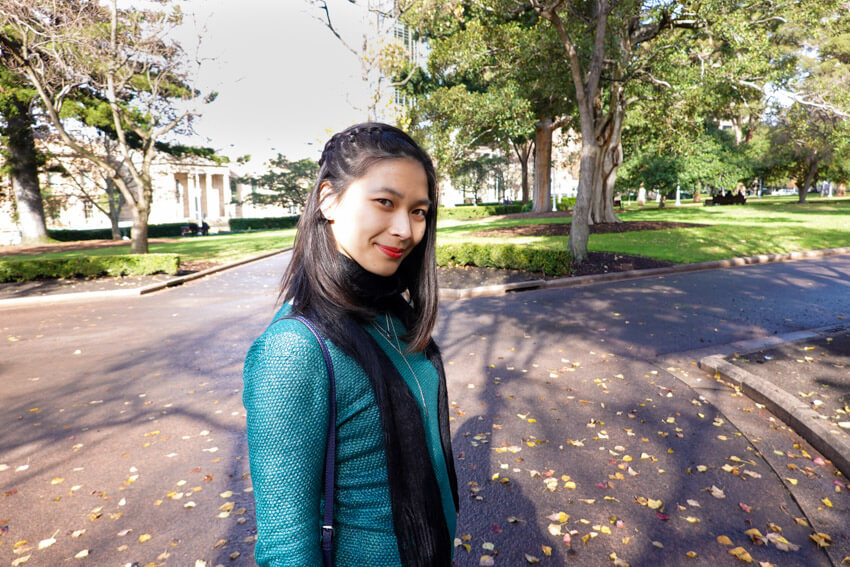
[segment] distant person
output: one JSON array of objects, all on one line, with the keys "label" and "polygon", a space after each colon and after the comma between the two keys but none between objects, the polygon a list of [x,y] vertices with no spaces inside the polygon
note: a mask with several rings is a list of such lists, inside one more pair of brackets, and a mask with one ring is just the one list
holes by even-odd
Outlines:
[{"label": "distant person", "polygon": [[279,298],[283,303],[273,322],[252,346],[245,361],[243,402],[247,411],[247,433],[258,529],[255,559],[260,566],[322,566],[323,472],[329,422],[329,375],[319,341],[304,322],[284,316],[302,315],[327,343],[336,380],[335,457],[336,484],[333,490],[333,566],[446,566],[451,565],[458,504],[457,484],[449,429],[446,381],[440,353],[431,336],[437,312],[437,287],[435,266],[436,178],[431,159],[406,133],[389,125],[367,122],[335,134],[323,148],[318,176],[300,220],[291,261],[283,276]]}]

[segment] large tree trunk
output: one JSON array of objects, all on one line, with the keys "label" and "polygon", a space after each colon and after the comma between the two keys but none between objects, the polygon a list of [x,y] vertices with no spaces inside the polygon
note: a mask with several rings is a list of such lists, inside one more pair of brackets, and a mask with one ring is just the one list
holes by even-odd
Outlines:
[{"label": "large tree trunk", "polygon": [[121,240],[122,236],[120,230],[119,222],[121,210],[121,196],[114,182],[110,178],[105,178],[108,207],[108,216],[110,220],[111,230],[113,240]]},{"label": "large tree trunk", "polygon": [[132,208],[132,214],[133,224],[131,234],[131,253],[136,254],[144,254],[148,253],[148,225],[149,209],[143,209],[138,206]]},{"label": "large tree trunk", "polygon": [[521,143],[511,142],[521,167],[521,197],[523,205],[530,200],[529,174],[529,160],[534,142],[531,140],[526,140]]},{"label": "large tree trunk", "polygon": [[621,222],[615,214],[613,204],[617,170],[623,161],[621,135],[625,110],[622,98],[622,88],[618,85],[612,85],[611,104],[615,105],[610,109],[599,139],[599,158],[594,173],[594,179],[589,222],[592,224]]},{"label": "large tree trunk", "polygon": [[552,141],[555,125],[552,119],[542,119],[535,124],[535,170],[533,204],[533,213],[546,212],[551,210],[551,161]]},{"label": "large tree trunk", "polygon": [[26,244],[47,242],[48,238],[43,204],[38,176],[38,163],[32,128],[33,120],[27,102],[14,100],[14,111],[6,115],[8,140],[8,160],[13,191],[15,197],[20,228],[22,235],[22,242]]},{"label": "large tree trunk", "polygon": [[600,152],[594,130],[593,109],[591,105],[587,104],[579,107],[582,136],[580,159],[580,170],[576,201],[572,217],[568,244],[573,263],[580,263],[586,260],[589,235],[589,228],[591,201],[596,167],[599,160]]},{"label": "large tree trunk", "polygon": [[808,191],[813,184],[817,170],[818,164],[818,158],[813,156],[807,159],[808,167],[805,179],[802,185],[798,185],[798,203],[805,203]]}]

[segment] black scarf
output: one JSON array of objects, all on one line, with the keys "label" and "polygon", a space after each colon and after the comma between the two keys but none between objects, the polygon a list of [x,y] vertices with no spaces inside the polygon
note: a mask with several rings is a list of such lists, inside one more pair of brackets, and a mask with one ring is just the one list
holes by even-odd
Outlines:
[{"label": "black scarf", "polygon": [[[303,315],[312,321],[324,335],[361,366],[369,377],[380,414],[386,459],[394,528],[400,557],[405,567],[440,567],[450,565],[453,542],[447,528],[440,492],[428,450],[423,420],[409,417],[422,415],[415,398],[389,357],[361,325],[368,321],[357,320],[350,315],[342,317],[327,317],[320,307],[311,305]],[[399,275],[383,277],[367,271],[354,261],[343,256],[347,282],[353,295],[364,305],[377,314],[388,312],[394,314],[409,328],[412,309],[401,295],[403,283]],[[450,436],[445,372],[438,347],[432,339],[424,351],[437,370],[439,378],[438,405],[438,421],[442,447],[456,510],[458,506],[458,491]]]}]

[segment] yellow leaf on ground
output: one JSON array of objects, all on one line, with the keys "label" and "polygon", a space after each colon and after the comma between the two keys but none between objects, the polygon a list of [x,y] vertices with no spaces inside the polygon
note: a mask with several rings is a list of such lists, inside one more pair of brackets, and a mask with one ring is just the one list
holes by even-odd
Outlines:
[{"label": "yellow leaf on ground", "polygon": [[737,547],[729,550],[729,553],[739,560],[746,563],[752,563],[753,559],[751,555],[742,547]]},{"label": "yellow leaf on ground", "polygon": [[729,546],[733,545],[733,543],[730,538],[724,535],[721,535],[717,537],[717,542],[723,545]]},{"label": "yellow leaf on ground", "polygon": [[831,537],[827,534],[818,532],[810,535],[810,539],[811,539],[816,543],[819,548],[823,548],[827,547],[832,544]]}]

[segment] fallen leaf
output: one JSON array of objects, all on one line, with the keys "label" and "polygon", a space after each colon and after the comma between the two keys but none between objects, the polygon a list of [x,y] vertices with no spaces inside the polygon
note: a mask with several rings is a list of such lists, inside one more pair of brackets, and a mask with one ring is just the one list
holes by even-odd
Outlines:
[{"label": "fallen leaf", "polygon": [[734,545],[730,538],[724,535],[721,535],[717,537],[717,542],[722,545],[730,546]]},{"label": "fallen leaf", "polygon": [[757,545],[763,545],[767,543],[767,539],[761,533],[758,529],[754,528],[744,531],[745,535],[749,536],[752,542]]},{"label": "fallen leaf", "polygon": [[139,536],[138,540],[140,543],[144,543],[150,540],[152,536],[149,534],[141,534],[143,535]]},{"label": "fallen leaf", "polygon": [[41,550],[45,549],[51,546],[56,543],[56,538],[52,537],[40,541],[38,545],[38,549]]},{"label": "fallen leaf", "polygon": [[816,543],[819,548],[824,548],[829,546],[832,542],[831,538],[828,534],[816,532],[810,535],[810,539],[811,539]]},{"label": "fallen leaf", "polygon": [[729,554],[733,555],[735,557],[739,560],[746,563],[752,563],[753,561],[752,556],[742,547],[737,547],[729,550]]},{"label": "fallen leaf", "polygon": [[710,489],[709,490],[712,495],[716,498],[721,499],[725,498],[725,494],[723,490],[713,485],[712,485]]},{"label": "fallen leaf", "polygon": [[527,563],[531,564],[535,564],[540,563],[540,559],[536,557],[526,553],[524,556]]}]

